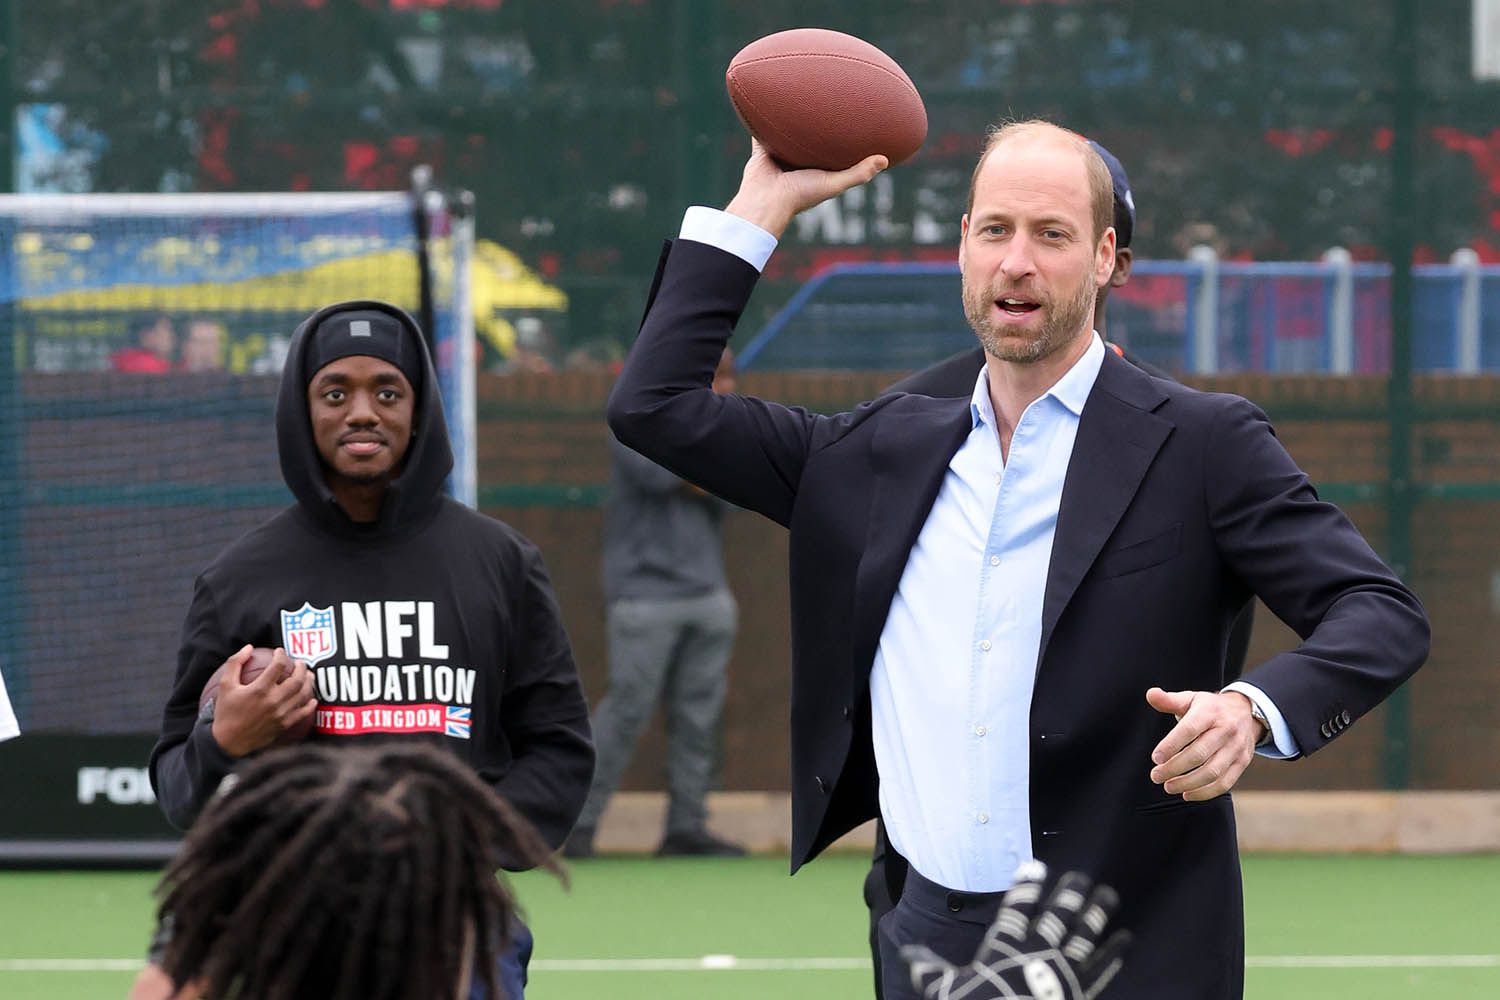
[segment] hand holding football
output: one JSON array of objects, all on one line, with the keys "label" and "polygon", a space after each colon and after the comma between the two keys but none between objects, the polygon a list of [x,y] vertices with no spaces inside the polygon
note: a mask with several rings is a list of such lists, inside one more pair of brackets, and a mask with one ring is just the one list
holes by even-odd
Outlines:
[{"label": "hand holding football", "polygon": [[928,128],[925,107],[914,85],[898,64],[878,48],[850,35],[825,29],[803,28],[774,33],[750,43],[732,59],[726,73],[726,84],[735,110],[751,134],[785,167],[845,170],[871,155],[884,155],[892,166],[912,157],[922,145]]},{"label": "hand holding football", "polygon": [[[213,721],[215,737],[232,757],[268,746],[280,746],[298,742],[306,738],[314,729],[317,703],[312,694],[312,681],[306,667],[267,647],[241,648],[213,673],[205,685],[199,699],[200,713],[206,712]],[[238,668],[237,680],[226,682],[226,671]],[[273,664],[278,664],[278,670],[266,676]],[[226,696],[232,696],[232,703],[225,703]]]}]

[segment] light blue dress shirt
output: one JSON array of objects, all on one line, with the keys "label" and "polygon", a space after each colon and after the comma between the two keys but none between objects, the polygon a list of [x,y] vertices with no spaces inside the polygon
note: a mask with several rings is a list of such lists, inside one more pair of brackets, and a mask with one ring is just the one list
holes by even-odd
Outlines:
[{"label": "light blue dress shirt", "polygon": [[870,680],[875,755],[880,775],[880,802],[890,843],[925,877],[953,889],[987,891],[1007,888],[1018,865],[1033,856],[1029,814],[1029,715],[1040,647],[1042,608],[1062,489],[1083,408],[1104,359],[1103,341],[1093,335],[1085,353],[1053,387],[1023,410],[1004,460],[985,371],[979,371],[970,403],[972,429],[954,456],[905,567],[880,638]]},{"label": "light blue dress shirt", "polygon": [[[970,403],[972,429],[950,462],[942,486],[910,554],[881,635],[870,677],[874,752],[880,777],[880,806],[890,843],[920,874],[941,885],[969,892],[1008,889],[1017,866],[1033,856],[1029,815],[1029,715],[1040,644],[1041,612],[1062,490],[1082,411],[1103,363],[1105,346],[1095,333],[1085,353],[1053,387],[1024,410],[1003,460],[985,370],[979,369]],[[743,219],[698,205],[687,211],[679,237],[719,247],[761,270],[776,246],[776,237]],[[1242,681],[1226,687],[1244,693],[1266,713],[1276,744],[1258,751],[1266,756],[1295,756],[1298,749],[1282,716],[1264,692]]]}]

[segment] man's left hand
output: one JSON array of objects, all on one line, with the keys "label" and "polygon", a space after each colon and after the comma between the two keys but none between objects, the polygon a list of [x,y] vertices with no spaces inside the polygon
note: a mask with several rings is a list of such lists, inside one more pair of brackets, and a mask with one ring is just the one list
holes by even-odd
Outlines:
[{"label": "man's left hand", "polygon": [[1253,759],[1255,746],[1262,733],[1262,725],[1252,717],[1249,699],[1237,692],[1167,691],[1153,686],[1146,694],[1147,703],[1159,712],[1172,715],[1179,721],[1152,752],[1151,781],[1161,785],[1168,794],[1181,796],[1188,801],[1208,800],[1230,791]]}]

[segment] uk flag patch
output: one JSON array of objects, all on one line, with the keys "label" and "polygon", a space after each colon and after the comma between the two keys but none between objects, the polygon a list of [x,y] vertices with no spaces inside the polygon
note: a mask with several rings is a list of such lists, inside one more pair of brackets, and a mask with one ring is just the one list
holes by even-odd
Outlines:
[{"label": "uk flag patch", "polygon": [[471,708],[448,706],[445,713],[445,735],[456,738],[467,739],[471,738]]}]

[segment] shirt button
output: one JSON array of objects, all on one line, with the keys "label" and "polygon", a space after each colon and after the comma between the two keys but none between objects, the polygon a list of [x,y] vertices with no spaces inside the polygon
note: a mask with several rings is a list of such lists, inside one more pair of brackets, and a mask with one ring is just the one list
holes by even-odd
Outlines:
[{"label": "shirt button", "polygon": [[977,725],[974,730],[976,736],[982,737],[987,734],[987,728],[983,725]]},{"label": "shirt button", "polygon": [[991,641],[986,639],[981,641],[980,648],[985,651],[989,651],[992,647]]},{"label": "shirt button", "polygon": [[991,555],[989,561],[991,566],[998,566],[1000,563],[1000,557],[997,555]]},{"label": "shirt button", "polygon": [[980,812],[977,817],[978,822],[981,824],[987,824],[989,820],[989,816],[987,812]]}]

